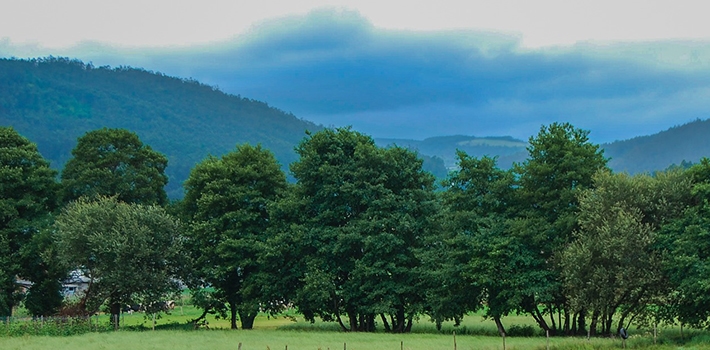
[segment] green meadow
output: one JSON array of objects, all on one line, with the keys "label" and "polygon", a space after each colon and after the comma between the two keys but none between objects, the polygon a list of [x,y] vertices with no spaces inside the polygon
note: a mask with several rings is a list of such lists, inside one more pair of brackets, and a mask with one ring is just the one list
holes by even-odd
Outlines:
[{"label": "green meadow", "polygon": [[[101,330],[70,336],[25,335],[11,336],[2,333],[8,325],[0,326],[0,349],[164,349],[168,350],[191,349],[238,349],[247,350],[257,349],[264,350],[291,349],[329,350],[406,350],[453,349],[459,350],[488,349],[503,349],[503,339],[497,335],[495,325],[478,314],[470,315],[457,328],[451,323],[445,323],[440,332],[426,318],[416,321],[411,334],[363,333],[351,333],[341,332],[336,324],[319,322],[309,323],[294,313],[273,317],[263,314],[256,318],[254,330],[229,330],[229,321],[208,316],[208,328],[194,329],[187,321],[199,315],[199,311],[191,306],[179,306],[168,315],[163,315],[155,321],[155,331],[152,318],[140,313],[123,315],[122,328],[118,331],[107,330],[108,319],[105,315],[94,319],[95,325],[97,320]],[[539,333],[529,317],[523,316],[510,316],[503,319],[510,333],[522,335],[505,337],[505,349],[589,349],[622,349],[624,345],[620,338],[593,338],[553,337],[548,339]],[[648,330],[632,329],[630,338],[626,342],[626,349],[710,349],[710,332],[684,330],[683,339],[678,327],[661,327],[658,332],[657,345],[653,344],[652,332]]]}]

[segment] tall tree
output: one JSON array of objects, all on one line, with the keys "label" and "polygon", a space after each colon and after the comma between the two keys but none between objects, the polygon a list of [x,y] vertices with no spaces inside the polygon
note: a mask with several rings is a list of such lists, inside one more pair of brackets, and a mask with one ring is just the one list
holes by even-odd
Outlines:
[{"label": "tall tree", "polygon": [[[566,289],[573,310],[579,312],[586,310],[591,313],[590,334],[614,334],[622,327],[627,328],[632,320],[640,316],[644,319],[650,309],[649,305],[659,305],[667,291],[667,283],[662,271],[662,255],[653,248],[660,226],[680,214],[687,205],[690,192],[690,182],[688,176],[680,171],[672,171],[654,176],[642,175],[612,174],[605,170],[594,176],[594,188],[579,192],[580,210],[580,229],[574,232],[574,241],[564,249],[559,258]],[[614,330],[612,322],[616,315],[618,322]]]},{"label": "tall tree", "polygon": [[153,205],[129,204],[119,201],[114,197],[100,197],[93,199],[82,198],[67,205],[55,222],[59,260],[73,269],[79,270],[90,279],[90,285],[81,302],[82,309],[88,314],[95,313],[104,302],[108,303],[113,322],[117,326],[122,304],[141,303],[150,307],[156,305],[177,291],[176,279],[180,274],[183,263],[183,238],[179,221],[167,214],[163,208]]},{"label": "tall tree", "polygon": [[22,265],[21,250],[32,241],[34,235],[38,232],[40,219],[56,208],[58,187],[55,180],[56,172],[49,168],[49,164],[38,152],[36,145],[20,135],[12,128],[0,126],[0,316],[11,315],[12,309],[21,297],[15,279],[28,275],[28,270],[38,267]]},{"label": "tall tree", "polygon": [[186,194],[183,203],[186,215],[190,222],[189,246],[195,260],[196,271],[202,277],[202,281],[216,289],[214,296],[227,303],[231,312],[231,328],[236,329],[237,314],[243,329],[251,329],[262,299],[259,274],[262,270],[259,259],[263,252],[270,221],[268,206],[280,196],[287,186],[286,178],[272,152],[245,144],[220,158],[210,157],[194,168],[185,184]]},{"label": "tall tree", "polygon": [[483,157],[479,159],[460,151],[457,155],[459,159],[459,170],[452,172],[444,183],[446,190],[443,194],[443,200],[445,211],[445,224],[447,239],[443,240],[446,254],[440,260],[448,263],[441,268],[430,269],[446,276],[440,285],[442,290],[436,293],[434,300],[438,297],[450,295],[458,300],[450,300],[441,304],[450,310],[457,310],[453,318],[459,319],[468,312],[477,310],[486,304],[486,316],[493,318],[501,334],[506,334],[500,318],[517,309],[515,294],[524,291],[525,282],[519,282],[527,269],[515,259],[519,254],[510,235],[509,221],[514,193],[514,178],[512,172],[502,170],[497,167],[495,158]]},{"label": "tall tree", "polygon": [[78,139],[78,144],[72,152],[73,157],[67,162],[61,176],[63,189],[63,200],[67,202],[86,196],[91,198],[98,196],[117,196],[117,200],[129,203],[167,205],[167,197],[164,188],[168,181],[165,171],[167,164],[167,158],[162,154],[143,144],[135,133],[122,129],[114,129],[104,128],[88,132]]},{"label": "tall tree", "polygon": [[297,250],[300,257],[301,275],[294,302],[309,320],[317,316],[328,321],[337,321],[344,330],[359,331],[374,331],[377,316],[387,331],[405,332],[410,330],[414,316],[423,310],[424,292],[420,286],[417,269],[421,266],[419,250],[423,248],[424,239],[432,232],[437,208],[433,188],[433,177],[422,169],[422,162],[411,152],[401,148],[379,149],[370,137],[344,128],[319,132],[308,137],[296,149],[302,159],[290,167],[298,182],[294,189],[294,199],[290,204],[301,216],[282,235],[298,236]]},{"label": "tall tree", "polygon": [[669,316],[671,320],[676,319],[683,323],[697,327],[710,328],[710,159],[704,157],[699,163],[694,165],[688,170],[692,183],[692,200],[686,210],[678,217],[663,227],[660,234],[657,247],[665,255],[664,270],[670,280],[673,292],[670,299],[673,309]]},{"label": "tall tree", "polygon": [[[538,266],[536,281],[530,281],[530,290],[534,290],[520,307],[532,315],[540,327],[555,334],[559,330],[570,331],[572,325],[567,303],[564,295],[558,267],[554,255],[572,240],[572,233],[579,227],[577,218],[579,210],[577,192],[593,186],[593,175],[601,169],[606,168],[606,160],[598,145],[589,142],[587,131],[575,128],[570,123],[554,123],[548,126],[542,126],[538,135],[530,138],[528,150],[529,158],[521,164],[516,164],[513,169],[519,178],[518,224],[514,225],[520,230],[516,235],[524,242],[530,254],[527,258],[535,262],[530,265]],[[549,314],[549,323],[542,315]]]}]

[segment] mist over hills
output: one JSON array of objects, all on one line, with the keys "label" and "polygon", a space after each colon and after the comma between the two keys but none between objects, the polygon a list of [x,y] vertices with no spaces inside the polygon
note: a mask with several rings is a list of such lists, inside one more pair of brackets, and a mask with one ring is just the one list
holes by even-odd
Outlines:
[{"label": "mist over hills", "polygon": [[[684,162],[697,162],[704,157],[710,157],[710,119],[702,120],[698,119],[689,123],[677,126],[654,134],[600,145],[604,152],[605,157],[609,158],[609,167],[616,172],[626,172],[632,174],[663,170],[673,165],[679,165]],[[429,138],[421,141],[402,139],[377,139],[378,144],[383,146],[393,144],[411,148],[423,154],[443,159],[446,167],[451,170],[456,167],[455,149],[463,150],[470,155],[480,157],[485,155],[498,157],[498,165],[502,168],[509,168],[516,162],[523,162],[528,156],[526,149],[528,142],[509,137],[481,137],[457,135],[443,137]]]},{"label": "mist over hills", "polygon": [[[128,129],[137,133],[142,141],[169,158],[167,173],[170,179],[167,190],[171,199],[182,196],[182,184],[194,165],[209,155],[222,155],[241,143],[260,144],[273,152],[285,170],[297,157],[294,148],[306,135],[306,131],[319,131],[324,127],[300,118],[260,101],[224,93],[218,89],[190,79],[183,79],[132,67],[95,67],[77,60],[51,57],[31,60],[0,59],[0,125],[12,126],[39,147],[41,153],[59,170],[70,157],[77,138],[86,132],[104,127]],[[684,161],[696,162],[702,157],[710,155],[710,120],[698,120],[656,134],[602,145],[613,170],[634,173],[661,170]],[[428,138],[423,140],[389,138],[374,140],[381,146],[396,145],[416,150],[424,161],[424,168],[442,179],[456,165],[455,150],[460,149],[473,156],[498,156],[500,166],[507,169],[515,162],[523,162],[527,156],[527,141],[507,136],[489,137],[455,135]]]}]

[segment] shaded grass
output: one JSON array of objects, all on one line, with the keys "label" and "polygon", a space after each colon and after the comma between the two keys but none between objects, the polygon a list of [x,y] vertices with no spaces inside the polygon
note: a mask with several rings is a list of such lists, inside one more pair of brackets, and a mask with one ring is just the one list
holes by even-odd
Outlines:
[{"label": "shaded grass", "polygon": [[[200,311],[190,306],[183,306],[156,320],[156,331],[151,331],[152,319],[140,313],[124,315],[122,320],[123,328],[119,332],[110,331],[96,332],[67,336],[28,336],[0,337],[0,349],[133,349],[237,349],[242,342],[242,350],[259,349],[303,349],[340,350],[347,344],[347,350],[370,349],[397,350],[401,348],[410,350],[453,349],[454,338],[452,332],[456,332],[457,350],[480,349],[502,349],[502,339],[498,335],[494,323],[478,314],[467,316],[459,327],[454,327],[452,322],[445,323],[440,331],[426,318],[417,319],[411,334],[361,333],[342,333],[337,323],[309,322],[292,312],[287,316],[273,317],[261,314],[256,318],[254,331],[229,330],[229,321],[208,316],[210,330],[195,330],[187,321],[200,315]],[[654,346],[650,330],[631,329],[632,336],[627,342],[627,349],[710,349],[710,332],[697,330],[685,330],[682,340],[678,328],[668,327],[659,330],[659,344]],[[523,329],[532,328],[536,336],[530,337],[506,337],[506,349],[546,349],[547,340],[527,316],[509,316],[503,320],[509,332],[516,327]],[[595,338],[588,340],[582,338],[561,337],[550,339],[550,349],[622,349],[621,339]],[[99,321],[108,324],[108,316],[100,316]]]},{"label": "shaded grass", "polygon": [[[233,331],[229,330],[185,331],[166,330],[151,332],[138,332],[124,331],[86,334],[68,337],[46,337],[40,336],[28,337],[0,338],[0,348],[5,349],[114,349],[118,348],[171,350],[192,349],[237,349],[240,342],[243,350],[262,349],[285,349],[287,345],[290,350],[308,349],[335,350],[343,349],[346,343],[348,350],[397,350],[401,348],[408,350],[454,349],[453,336],[432,334],[398,334],[282,331],[272,330]],[[550,349],[622,349],[622,344],[620,339],[597,338],[589,341],[582,338],[552,338],[550,342]],[[473,350],[502,349],[502,339],[498,337],[468,336],[456,336],[457,350]],[[648,339],[640,336],[627,340],[627,348],[632,349],[644,348],[659,349],[710,349],[710,344],[702,340],[682,346],[666,345],[653,346]],[[510,338],[506,339],[506,349],[546,349],[546,338],[540,337],[527,338],[523,337]]]}]

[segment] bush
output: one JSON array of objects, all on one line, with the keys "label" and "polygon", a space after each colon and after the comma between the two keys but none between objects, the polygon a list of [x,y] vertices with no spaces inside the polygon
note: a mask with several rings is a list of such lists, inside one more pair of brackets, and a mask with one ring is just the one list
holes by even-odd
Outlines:
[{"label": "bush", "polygon": [[507,335],[513,337],[532,337],[540,334],[536,334],[536,327],[529,325],[511,325],[507,330]]}]

